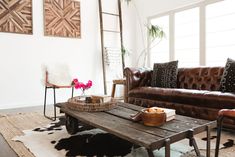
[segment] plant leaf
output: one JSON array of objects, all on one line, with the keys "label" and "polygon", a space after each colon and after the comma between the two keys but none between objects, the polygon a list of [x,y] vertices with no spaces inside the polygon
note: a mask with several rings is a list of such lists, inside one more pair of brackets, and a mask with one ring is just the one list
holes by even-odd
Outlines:
[{"label": "plant leaf", "polygon": [[147,27],[148,31],[148,34],[151,38],[153,40],[157,38],[161,39],[162,37],[163,39],[164,34],[163,30],[161,30],[163,29],[156,25],[152,25],[151,23],[151,25]]},{"label": "plant leaf", "polygon": [[123,0],[127,2],[127,4],[128,6],[131,1],[132,0],[130,0]]}]

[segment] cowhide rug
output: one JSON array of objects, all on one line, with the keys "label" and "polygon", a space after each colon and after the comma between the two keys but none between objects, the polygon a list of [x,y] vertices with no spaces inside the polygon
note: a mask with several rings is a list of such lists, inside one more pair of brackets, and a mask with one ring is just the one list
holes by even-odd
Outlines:
[{"label": "cowhide rug", "polygon": [[[95,156],[100,157],[104,156],[108,156],[143,157],[148,156],[147,151],[143,147],[135,148],[133,146],[130,142],[121,139],[117,137],[98,129],[93,128],[89,126],[82,124],[79,125],[79,131],[76,135],[70,136],[67,132],[65,128],[65,118],[59,118],[61,119],[57,122],[52,123],[45,127],[40,128],[36,128],[32,130],[27,130],[23,131],[25,135],[23,136],[16,136],[13,140],[22,142],[36,157],[63,157],[67,156],[71,157],[82,156]],[[195,153],[192,147],[188,147],[188,140],[186,139],[171,145],[171,156],[176,157],[195,157]],[[221,144],[221,152],[220,150],[221,157],[232,157],[230,155],[235,148],[234,143],[235,135],[233,134],[234,139],[229,139],[224,142],[224,146]],[[200,150],[202,154],[205,154],[206,143],[205,138],[205,133],[203,134],[199,134],[196,138],[197,143]],[[211,154],[214,155],[215,141],[216,137],[214,131],[211,138],[212,140],[211,146],[212,148]],[[160,157],[164,157],[164,148],[154,151],[155,156]],[[224,149],[229,149],[230,153],[226,150]]]}]

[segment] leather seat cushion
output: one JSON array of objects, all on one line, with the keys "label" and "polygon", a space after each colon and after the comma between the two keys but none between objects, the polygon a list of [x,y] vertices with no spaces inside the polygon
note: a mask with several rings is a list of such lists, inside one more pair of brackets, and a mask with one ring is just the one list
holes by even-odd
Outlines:
[{"label": "leather seat cushion", "polygon": [[235,108],[235,94],[231,93],[223,93],[219,91],[196,90],[188,89],[165,88],[154,87],[139,87],[129,91],[128,96],[130,97],[154,100],[170,102],[174,103],[191,104],[197,106],[199,106],[211,108],[219,108],[217,109],[226,108],[228,109]]}]

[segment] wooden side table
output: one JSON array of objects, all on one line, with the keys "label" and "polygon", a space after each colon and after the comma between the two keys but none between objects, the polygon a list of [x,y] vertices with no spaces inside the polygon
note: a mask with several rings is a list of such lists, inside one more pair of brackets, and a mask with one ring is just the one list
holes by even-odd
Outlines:
[{"label": "wooden side table", "polygon": [[127,102],[127,96],[126,85],[125,87],[126,83],[126,79],[124,78],[122,79],[113,80],[113,84],[112,89],[111,97],[114,98],[116,89],[116,85],[123,85],[124,87],[124,102]]}]

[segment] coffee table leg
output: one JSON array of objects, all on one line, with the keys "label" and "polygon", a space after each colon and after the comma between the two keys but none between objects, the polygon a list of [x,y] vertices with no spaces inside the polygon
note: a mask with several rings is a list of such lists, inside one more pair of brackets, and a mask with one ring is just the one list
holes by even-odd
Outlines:
[{"label": "coffee table leg", "polygon": [[148,155],[150,157],[154,157],[153,151],[151,149],[147,149]]},{"label": "coffee table leg", "polygon": [[193,130],[191,128],[189,131],[189,137],[188,137],[190,141],[190,146],[193,146],[197,156],[200,157],[201,155],[200,156],[200,151],[199,150],[196,142],[193,134]]},{"label": "coffee table leg", "polygon": [[[170,157],[170,139],[166,139],[165,142],[165,157]],[[148,153],[148,156],[150,157],[154,157],[153,151],[151,149],[147,149]]]},{"label": "coffee table leg", "polygon": [[170,139],[166,139],[165,142],[165,157],[170,157]]},{"label": "coffee table leg", "polygon": [[207,128],[207,150],[206,157],[210,157],[210,126],[207,126],[206,130]]}]

